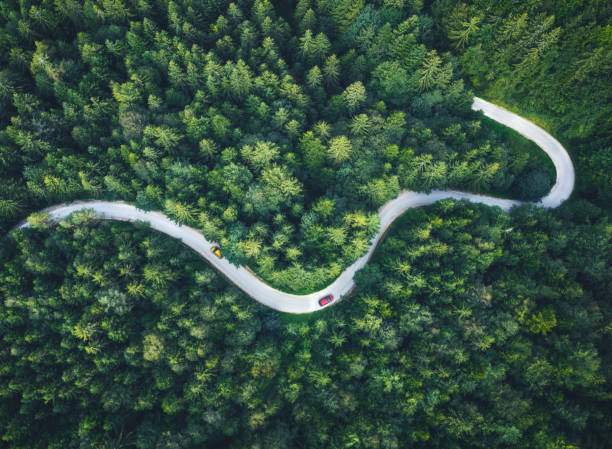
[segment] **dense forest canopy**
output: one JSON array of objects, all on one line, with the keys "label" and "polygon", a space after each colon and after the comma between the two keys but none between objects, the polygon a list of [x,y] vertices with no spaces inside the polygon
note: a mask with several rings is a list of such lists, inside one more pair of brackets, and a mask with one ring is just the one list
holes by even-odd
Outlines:
[{"label": "dense forest canopy", "polygon": [[456,75],[454,58],[432,49],[433,22],[421,14],[418,2],[301,1],[278,12],[270,1],[73,2],[63,1],[3,2],[1,10],[0,170],[4,171],[0,186],[0,216],[8,225],[28,212],[64,200],[101,197],[131,201],[143,209],[162,209],[177,220],[200,228],[209,239],[219,242],[230,261],[251,266],[262,278],[286,290],[305,291],[323,287],[364,252],[377,227],[376,209],[403,189],[459,188],[479,192],[491,191],[534,200],[547,192],[556,176],[551,164],[528,144],[514,145],[470,109],[472,93]]},{"label": "dense forest canopy", "polygon": [[370,263],[356,275],[354,295],[336,306],[306,317],[285,316],[253,302],[186,247],[139,224],[99,222],[87,211],[53,224],[44,213],[30,216],[31,226],[0,239],[0,448],[253,448],[449,448],[605,449],[611,439],[611,342],[612,228],[610,224],[612,7],[608,1],[430,0],[238,0],[7,0],[0,2],[0,231],[3,235],[29,213],[58,202],[84,198],[126,200],[144,209],[159,209],[219,242],[230,261],[246,264],[273,285],[300,293],[325,285],[365,251],[378,226],[376,208],[403,189],[454,188],[532,200],[546,193],[555,177],[554,168],[531,143],[469,110],[474,93],[512,107],[552,131],[569,149],[577,170],[578,193],[555,212],[524,206],[509,212],[452,200],[408,212],[391,229]]},{"label": "dense forest canopy", "polygon": [[580,194],[609,208],[612,198],[612,4],[608,1],[568,0],[527,1],[453,0],[434,0],[430,10],[437,26],[439,48],[443,47],[457,54],[460,71],[479,92],[494,100],[507,102],[535,119],[539,118],[571,151],[578,173],[578,188]]},{"label": "dense forest canopy", "polygon": [[389,233],[372,262],[357,277],[360,293],[324,313],[297,318],[285,317],[254,302],[225,281],[197,255],[175,241],[135,225],[94,221],[84,212],[55,226],[39,216],[33,227],[3,241],[0,270],[2,342],[0,353],[0,427],[6,446],[13,448],[121,447],[154,448],[226,447],[233,448],[417,448],[518,447],[533,449],[605,448],[609,434],[610,303],[604,299],[610,287],[610,229],[600,212],[592,208],[563,208],[558,218],[543,210],[524,207],[509,216],[495,208],[445,201],[431,207],[408,211]]}]

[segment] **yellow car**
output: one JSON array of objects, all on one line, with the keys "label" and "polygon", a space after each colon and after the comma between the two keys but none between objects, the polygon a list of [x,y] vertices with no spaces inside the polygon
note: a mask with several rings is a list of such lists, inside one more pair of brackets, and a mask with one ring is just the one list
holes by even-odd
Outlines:
[{"label": "yellow car", "polygon": [[215,246],[211,248],[211,252],[215,255],[220,259],[222,258],[222,254],[220,248],[217,246]]}]

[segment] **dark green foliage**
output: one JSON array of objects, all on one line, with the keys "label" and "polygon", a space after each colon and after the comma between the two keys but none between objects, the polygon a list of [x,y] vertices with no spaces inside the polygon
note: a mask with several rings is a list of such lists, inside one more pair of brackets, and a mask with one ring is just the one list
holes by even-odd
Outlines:
[{"label": "dark green foliage", "polygon": [[377,288],[378,285],[384,281],[384,276],[379,267],[376,265],[369,264],[355,274],[354,279],[355,283],[360,290],[366,291],[371,290]]},{"label": "dark green foliage", "polygon": [[[311,291],[324,285],[362,254],[374,228],[349,225],[354,215],[367,216],[401,189],[425,190],[448,187],[506,194],[514,179],[534,157],[519,152],[469,110],[472,94],[454,74],[454,59],[425,46],[432,19],[420,15],[421,1],[303,1],[296,5],[265,1],[150,2],[93,0],[84,3],[61,0],[32,5],[8,0],[0,10],[0,171],[0,222],[5,230],[29,212],[57,202],[83,198],[106,198],[132,202],[144,209],[162,209],[176,220],[201,228],[207,237],[217,240],[234,263],[246,263],[267,281],[286,290]],[[334,201],[334,213],[321,218],[312,208],[324,199]],[[391,145],[397,146],[397,156],[391,161],[382,152]],[[341,245],[326,236],[344,234]]]},{"label": "dark green foliage", "polygon": [[403,189],[455,188],[535,199],[545,193],[555,173],[528,142],[470,112],[472,93],[458,76],[464,76],[477,91],[541,118],[568,147],[577,166],[579,195],[594,201],[575,200],[552,212],[522,206],[508,215],[497,209],[447,201],[408,213],[390,230],[371,263],[355,275],[356,294],[333,307],[307,317],[285,316],[260,306],[230,285],[194,253],[142,225],[96,222],[87,211],[55,225],[39,214],[30,218],[33,227],[0,240],[0,448],[27,448],[432,448],[604,449],[612,438],[610,332],[611,226],[604,210],[610,200],[610,2],[447,0],[309,0],[289,1],[7,0],[0,3],[0,233],[30,212],[57,202],[87,197],[128,200],[143,209],[162,209],[174,219],[197,227],[222,246],[225,258],[248,265],[269,282],[286,290],[309,291],[325,285],[365,251],[378,227],[376,208]]},{"label": "dark green foliage", "polygon": [[557,215],[523,206],[510,216],[494,208],[444,201],[434,206],[406,212],[377,250],[374,261],[355,276],[360,290],[351,298],[324,312],[304,317],[284,316],[258,305],[228,284],[199,257],[178,243],[138,225],[94,222],[83,212],[53,227],[39,216],[34,229],[19,232],[2,242],[0,273],[0,323],[0,433],[6,448],[91,447],[153,448],[243,447],[374,448],[426,447],[521,448],[605,448],[612,433],[608,416],[610,404],[610,304],[611,228],[599,209],[588,203],[565,204]]},{"label": "dark green foliage", "polygon": [[524,200],[535,200],[541,198],[549,191],[552,186],[552,181],[547,173],[542,170],[535,169],[523,174],[517,178],[513,186],[512,190],[516,198]]},{"label": "dark green foliage", "polygon": [[508,103],[526,115],[542,121],[558,139],[565,143],[571,153],[578,172],[577,185],[580,194],[603,205],[610,205],[612,198],[612,121],[612,36],[609,31],[612,24],[612,13],[610,2],[588,1],[536,1],[510,2],[503,0],[437,0],[431,3],[430,9],[440,32],[439,46],[445,44],[457,55],[461,71],[477,90],[493,100]]}]

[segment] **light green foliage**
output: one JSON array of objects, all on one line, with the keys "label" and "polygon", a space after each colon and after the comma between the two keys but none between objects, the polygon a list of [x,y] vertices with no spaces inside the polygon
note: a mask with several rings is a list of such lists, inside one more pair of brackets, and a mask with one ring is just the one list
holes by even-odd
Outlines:
[{"label": "light green foliage", "polygon": [[365,114],[359,114],[353,118],[350,127],[351,133],[355,135],[365,136],[369,133],[370,127],[370,122],[368,116]]},{"label": "light green foliage", "polygon": [[322,73],[319,67],[315,65],[315,66],[310,69],[307,75],[307,83],[309,87],[314,88],[318,87],[321,85],[323,77]]},{"label": "light green foliage", "polygon": [[143,342],[143,357],[145,361],[153,362],[159,360],[163,355],[164,347],[163,342],[160,337],[154,334],[149,334],[144,337]]},{"label": "light green foliage", "polygon": [[432,50],[428,54],[419,71],[419,88],[421,91],[425,90],[429,90],[433,88],[443,88],[447,86],[450,81],[452,74],[452,68],[449,64],[443,65],[442,59],[438,56],[436,51]]},{"label": "light green foliage", "polygon": [[357,82],[350,85],[344,90],[343,94],[343,98],[346,103],[348,109],[352,112],[356,111],[366,99],[366,92],[365,88],[361,82]]},{"label": "light green foliage", "polygon": [[300,50],[305,59],[312,64],[321,61],[326,56],[330,49],[331,45],[326,35],[322,33],[315,34],[314,36],[311,30],[307,29],[304,34],[304,36],[300,38]]},{"label": "light green foliage", "polygon": [[269,166],[271,162],[275,160],[279,155],[279,151],[276,145],[273,142],[257,141],[254,146],[248,145],[243,146],[241,150],[241,155],[250,166],[256,170],[260,170]]},{"label": "light green foliage", "polygon": [[327,151],[328,156],[334,163],[338,164],[343,162],[349,159],[353,150],[352,145],[349,139],[345,136],[339,136],[331,139]]},{"label": "light green foliage", "polygon": [[300,139],[298,147],[303,156],[304,162],[309,169],[313,170],[323,166],[325,161],[326,148],[320,138],[314,136],[313,131],[307,131]]},{"label": "light green foliage", "polygon": [[170,216],[175,218],[179,222],[188,224],[192,222],[194,218],[194,212],[191,207],[187,205],[180,202],[173,201],[168,199],[165,204],[165,210]]},{"label": "light green foliage", "polygon": [[339,62],[335,54],[333,54],[327,58],[324,64],[323,69],[324,78],[326,82],[330,85],[335,85],[339,80],[340,73],[340,69]]},{"label": "light green foliage", "polygon": [[18,215],[22,208],[18,200],[8,199],[0,199],[0,216],[7,217],[13,217]]}]

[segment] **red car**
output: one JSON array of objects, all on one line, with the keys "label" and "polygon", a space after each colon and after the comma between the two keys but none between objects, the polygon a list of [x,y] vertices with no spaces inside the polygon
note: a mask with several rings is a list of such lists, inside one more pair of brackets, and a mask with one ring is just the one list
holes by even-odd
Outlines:
[{"label": "red car", "polygon": [[333,302],[334,299],[332,295],[329,295],[319,300],[319,305],[322,307],[332,302]]}]

